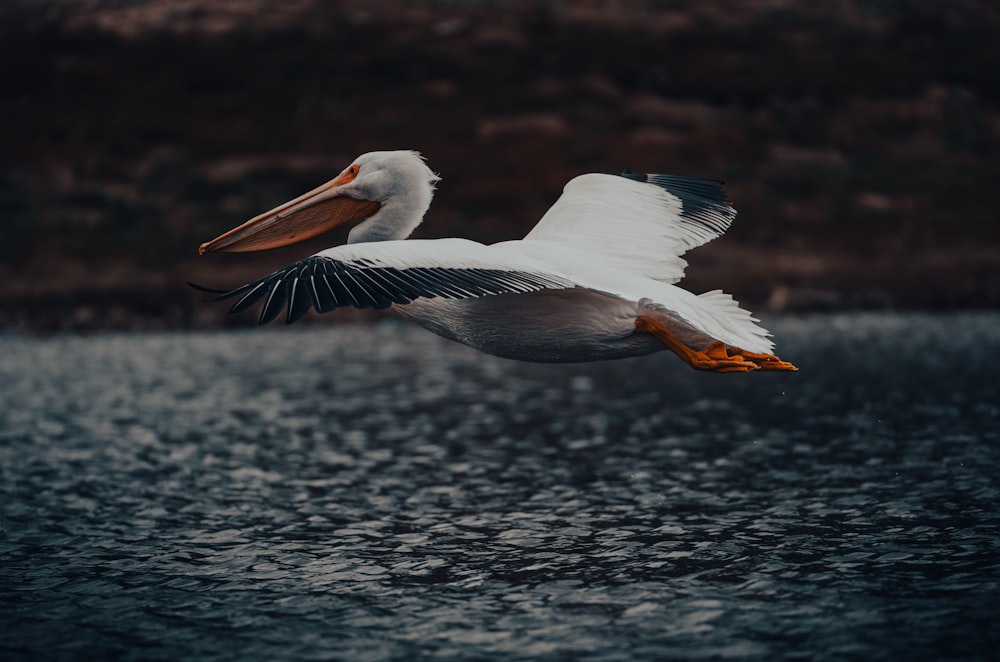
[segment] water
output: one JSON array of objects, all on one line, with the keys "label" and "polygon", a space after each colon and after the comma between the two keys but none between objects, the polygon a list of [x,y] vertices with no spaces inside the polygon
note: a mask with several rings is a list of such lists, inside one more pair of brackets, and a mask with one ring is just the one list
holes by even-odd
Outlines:
[{"label": "water", "polygon": [[951,316],[838,316],[773,320],[781,355],[801,366],[799,374],[695,374],[669,354],[613,363],[563,366],[523,364],[488,357],[406,326],[276,329],[220,333],[0,339],[0,653],[4,658],[255,659],[989,659],[998,656],[1000,611],[1000,314]]}]

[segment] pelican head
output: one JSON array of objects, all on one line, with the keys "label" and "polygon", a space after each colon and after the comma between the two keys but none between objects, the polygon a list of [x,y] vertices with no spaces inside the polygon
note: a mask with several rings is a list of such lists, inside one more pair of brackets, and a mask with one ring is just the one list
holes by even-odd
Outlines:
[{"label": "pelican head", "polygon": [[369,152],[360,156],[334,179],[298,197],[262,214],[200,246],[199,253],[222,251],[233,252],[259,251],[285,246],[305,240],[352,222],[362,221],[350,230],[348,243],[405,239],[419,225],[431,202],[435,185],[439,178],[428,168],[419,152],[405,150]]}]

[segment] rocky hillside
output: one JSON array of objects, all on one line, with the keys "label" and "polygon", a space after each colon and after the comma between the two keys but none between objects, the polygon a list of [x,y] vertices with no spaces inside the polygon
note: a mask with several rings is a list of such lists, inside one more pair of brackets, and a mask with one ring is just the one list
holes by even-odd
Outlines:
[{"label": "rocky hillside", "polygon": [[728,235],[691,254],[688,285],[695,290],[725,287],[750,306],[774,310],[849,308],[979,308],[1000,305],[1000,185],[1000,11],[987,3],[834,1],[796,4],[762,0],[531,2],[526,0],[382,2],[299,0],[287,3],[147,0],[7,3],[0,9],[0,145],[0,327],[31,329],[202,326],[223,323],[223,310],[204,306],[184,281],[231,286],[343,238],[335,237],[269,254],[197,257],[198,243],[333,176],[359,152],[388,148],[418,148],[444,179],[420,237],[460,235],[489,242],[521,236],[556,198],[566,180],[585,171],[663,171],[723,179],[741,215]]}]

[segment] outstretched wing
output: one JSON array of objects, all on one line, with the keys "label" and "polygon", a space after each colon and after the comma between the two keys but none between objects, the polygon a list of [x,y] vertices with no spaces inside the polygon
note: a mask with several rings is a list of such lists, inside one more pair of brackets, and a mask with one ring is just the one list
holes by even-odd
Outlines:
[{"label": "outstretched wing", "polygon": [[736,215],[719,182],[675,175],[626,173],[621,175],[589,174],[578,176],[566,184],[562,195],[524,239],[555,241],[601,256],[607,266],[624,268],[667,283],[674,283],[681,279],[687,263],[680,256],[685,252],[718,237],[728,229]]},{"label": "outstretched wing", "polygon": [[259,324],[270,322],[286,309],[286,324],[298,320],[311,308],[323,313],[345,306],[360,308],[386,308],[393,304],[407,304],[420,297],[453,299],[474,298],[492,295],[578,287],[573,281],[544,271],[529,261],[521,261],[509,255],[498,255],[485,246],[464,239],[393,241],[346,245],[330,249],[290,265],[260,279],[229,291],[218,292],[211,302],[239,297],[230,309],[229,313],[240,313],[262,301]]}]

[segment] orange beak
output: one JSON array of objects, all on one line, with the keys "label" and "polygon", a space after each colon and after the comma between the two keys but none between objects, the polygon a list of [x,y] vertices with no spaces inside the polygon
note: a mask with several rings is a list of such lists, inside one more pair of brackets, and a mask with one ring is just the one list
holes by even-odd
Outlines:
[{"label": "orange beak", "polygon": [[246,252],[273,249],[306,240],[350,222],[367,218],[375,214],[381,206],[378,202],[348,197],[341,188],[355,179],[358,171],[358,165],[352,165],[334,179],[309,192],[260,215],[206,243],[199,246],[199,254],[218,251],[231,252]]}]

